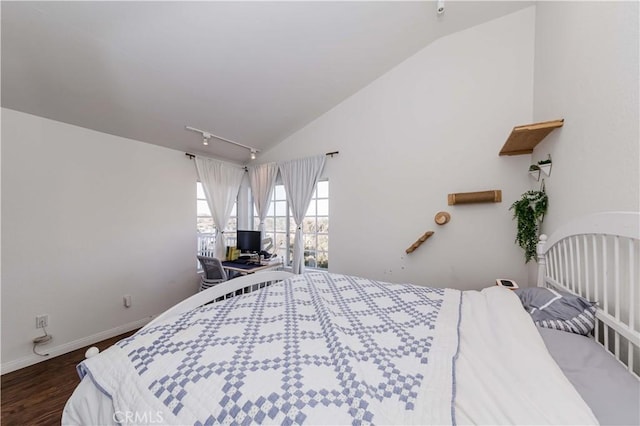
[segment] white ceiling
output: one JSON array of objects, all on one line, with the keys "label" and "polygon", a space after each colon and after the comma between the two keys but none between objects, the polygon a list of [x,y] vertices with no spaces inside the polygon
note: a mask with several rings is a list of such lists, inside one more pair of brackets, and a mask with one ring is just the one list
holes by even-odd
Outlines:
[{"label": "white ceiling", "polygon": [[205,148],[200,135],[183,129],[187,125],[266,151],[439,37],[494,19],[532,4],[523,1],[467,2],[448,0],[444,16],[437,16],[435,2],[9,2],[1,2],[2,106],[107,133],[182,150],[245,163],[249,157],[246,150],[215,139]]}]

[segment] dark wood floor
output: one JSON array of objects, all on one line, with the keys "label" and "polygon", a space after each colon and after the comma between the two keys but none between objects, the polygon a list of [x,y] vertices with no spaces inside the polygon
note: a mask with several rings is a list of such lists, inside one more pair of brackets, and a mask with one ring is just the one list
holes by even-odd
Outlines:
[{"label": "dark wood floor", "polygon": [[[51,359],[29,367],[6,374],[1,376],[1,422],[2,426],[45,425],[60,425],[62,412],[66,402],[80,381],[76,372],[76,365],[84,359],[84,354],[87,348],[83,348]],[[95,345],[102,351],[119,340],[135,333],[133,331],[101,342]]]}]

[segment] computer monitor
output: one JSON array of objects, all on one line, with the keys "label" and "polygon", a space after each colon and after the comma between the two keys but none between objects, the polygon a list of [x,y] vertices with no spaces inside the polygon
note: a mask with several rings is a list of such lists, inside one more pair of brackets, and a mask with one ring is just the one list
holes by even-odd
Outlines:
[{"label": "computer monitor", "polygon": [[261,235],[261,231],[237,230],[237,238],[236,247],[243,253],[257,253],[261,251],[262,247],[261,243],[262,243]]}]

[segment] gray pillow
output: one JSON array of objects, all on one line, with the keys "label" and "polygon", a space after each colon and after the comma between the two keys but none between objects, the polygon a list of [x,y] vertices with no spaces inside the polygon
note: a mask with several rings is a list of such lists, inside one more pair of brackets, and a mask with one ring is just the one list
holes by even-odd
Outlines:
[{"label": "gray pillow", "polygon": [[513,290],[519,297],[524,307],[529,313],[537,326],[584,335],[589,335],[595,326],[595,320],[596,304],[576,295],[541,287],[533,287]]}]

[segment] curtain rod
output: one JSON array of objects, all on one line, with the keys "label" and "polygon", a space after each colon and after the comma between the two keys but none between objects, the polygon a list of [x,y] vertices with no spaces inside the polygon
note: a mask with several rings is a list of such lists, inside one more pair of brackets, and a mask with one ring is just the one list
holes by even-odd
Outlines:
[{"label": "curtain rod", "polygon": [[[332,156],[339,154],[339,151],[332,151],[334,152],[329,152],[324,155],[329,156],[332,158],[334,157]],[[196,156],[196,155],[186,152],[185,151],[185,155],[191,159],[195,158]]]}]

